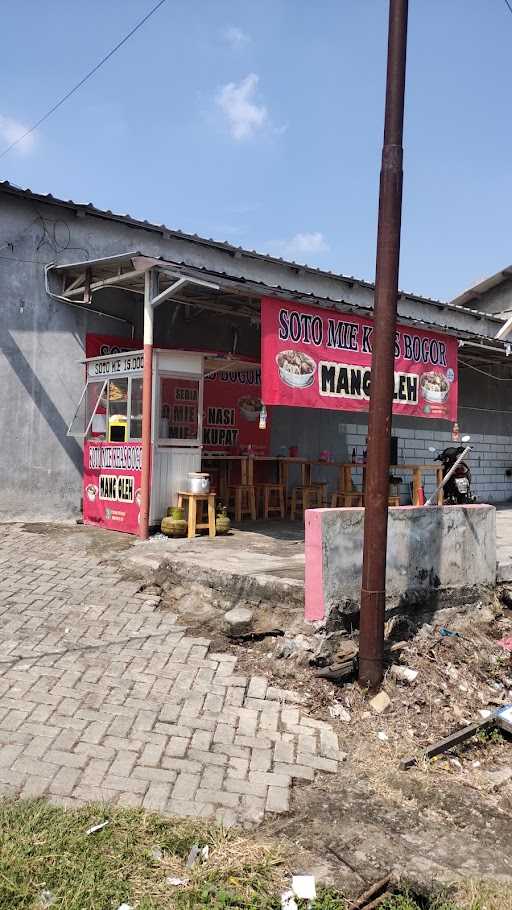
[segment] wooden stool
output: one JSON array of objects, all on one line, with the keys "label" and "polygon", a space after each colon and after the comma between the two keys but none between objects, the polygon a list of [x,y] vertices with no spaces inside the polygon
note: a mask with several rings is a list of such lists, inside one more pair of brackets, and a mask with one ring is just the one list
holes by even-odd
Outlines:
[{"label": "wooden stool", "polygon": [[263,518],[268,520],[270,513],[278,512],[281,518],[285,518],[285,489],[283,484],[264,483],[256,485],[256,497],[259,505],[261,495],[263,499]]},{"label": "wooden stool", "polygon": [[308,485],[316,489],[318,489],[319,493],[320,501],[320,505],[324,506],[327,504],[327,500],[328,494],[327,495],[328,484],[325,482],[312,482]]},{"label": "wooden stool", "polygon": [[297,486],[293,488],[291,500],[290,517],[292,521],[295,520],[295,513],[299,507],[303,513],[308,509],[314,507],[322,507],[322,492],[319,486]]},{"label": "wooden stool", "polygon": [[[196,530],[208,529],[210,537],[216,537],[215,501],[216,493],[193,493],[180,491],[178,494],[178,508],[183,508],[183,501],[186,500],[188,507],[188,527],[187,538],[193,538],[196,534]],[[197,521],[197,508],[199,503],[202,510],[202,503],[207,503],[208,517],[208,522]]]},{"label": "wooden stool", "polygon": [[252,485],[241,485],[229,485],[227,493],[227,505],[230,506],[233,501],[234,505],[235,521],[240,523],[243,515],[249,515],[254,522],[256,519],[256,504],[255,487]]}]

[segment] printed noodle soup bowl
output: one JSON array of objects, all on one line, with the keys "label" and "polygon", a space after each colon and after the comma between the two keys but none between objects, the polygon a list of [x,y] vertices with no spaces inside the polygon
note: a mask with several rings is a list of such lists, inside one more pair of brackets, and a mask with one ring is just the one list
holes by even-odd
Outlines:
[{"label": "printed noodle soup bowl", "polygon": [[281,381],[292,388],[306,388],[312,385],[316,368],[316,363],[310,356],[300,351],[290,350],[285,350],[276,355],[276,361],[278,368]]}]

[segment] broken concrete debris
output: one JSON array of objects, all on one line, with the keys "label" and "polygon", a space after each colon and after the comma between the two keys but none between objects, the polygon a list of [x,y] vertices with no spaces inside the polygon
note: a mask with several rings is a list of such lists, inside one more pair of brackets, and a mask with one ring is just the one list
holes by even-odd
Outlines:
[{"label": "broken concrete debris", "polygon": [[371,699],[369,703],[371,708],[375,713],[380,714],[384,713],[388,709],[391,704],[391,700],[387,693],[382,689],[375,697]]},{"label": "broken concrete debris", "polygon": [[228,635],[235,638],[250,631],[253,620],[253,614],[252,610],[242,607],[235,607],[227,612],[224,616],[225,629]]}]

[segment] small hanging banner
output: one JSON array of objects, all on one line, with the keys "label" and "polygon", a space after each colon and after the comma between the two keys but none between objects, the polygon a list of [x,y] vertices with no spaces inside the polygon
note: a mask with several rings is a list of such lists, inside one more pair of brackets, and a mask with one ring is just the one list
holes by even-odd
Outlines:
[{"label": "small hanging banner", "polygon": [[[261,328],[262,398],[265,404],[353,411],[367,411],[369,407],[372,350],[373,320],[264,297],[261,304]],[[395,385],[393,414],[455,421],[457,417],[457,359],[458,343],[457,338],[398,324],[395,339]]]}]

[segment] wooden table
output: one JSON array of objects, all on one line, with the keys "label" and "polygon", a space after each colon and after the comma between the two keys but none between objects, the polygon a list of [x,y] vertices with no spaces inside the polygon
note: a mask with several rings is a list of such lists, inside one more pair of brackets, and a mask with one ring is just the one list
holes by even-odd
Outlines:
[{"label": "wooden table", "polygon": [[[363,470],[363,486],[366,463],[347,463],[297,457],[265,456],[248,454],[240,455],[228,455],[221,453],[203,456],[203,462],[224,462],[228,465],[233,462],[239,462],[241,469],[241,485],[254,485],[254,464],[261,462],[271,463],[277,466],[279,480],[288,490],[289,474],[290,466],[296,465],[300,468],[301,480],[301,485],[306,486],[312,484],[312,473],[315,466],[336,469],[338,473],[338,491],[350,492],[353,488],[352,476],[354,471]],[[432,471],[436,474],[436,487],[442,480],[442,465],[433,463],[426,464],[412,464],[390,465],[390,473],[399,477],[403,472],[411,473],[413,486],[412,495],[412,505],[420,505],[420,491],[423,484],[423,475]],[[223,480],[219,491],[221,499],[225,499],[225,489],[230,481],[227,475]],[[443,490],[438,493],[437,502],[438,506],[443,504]]]}]

